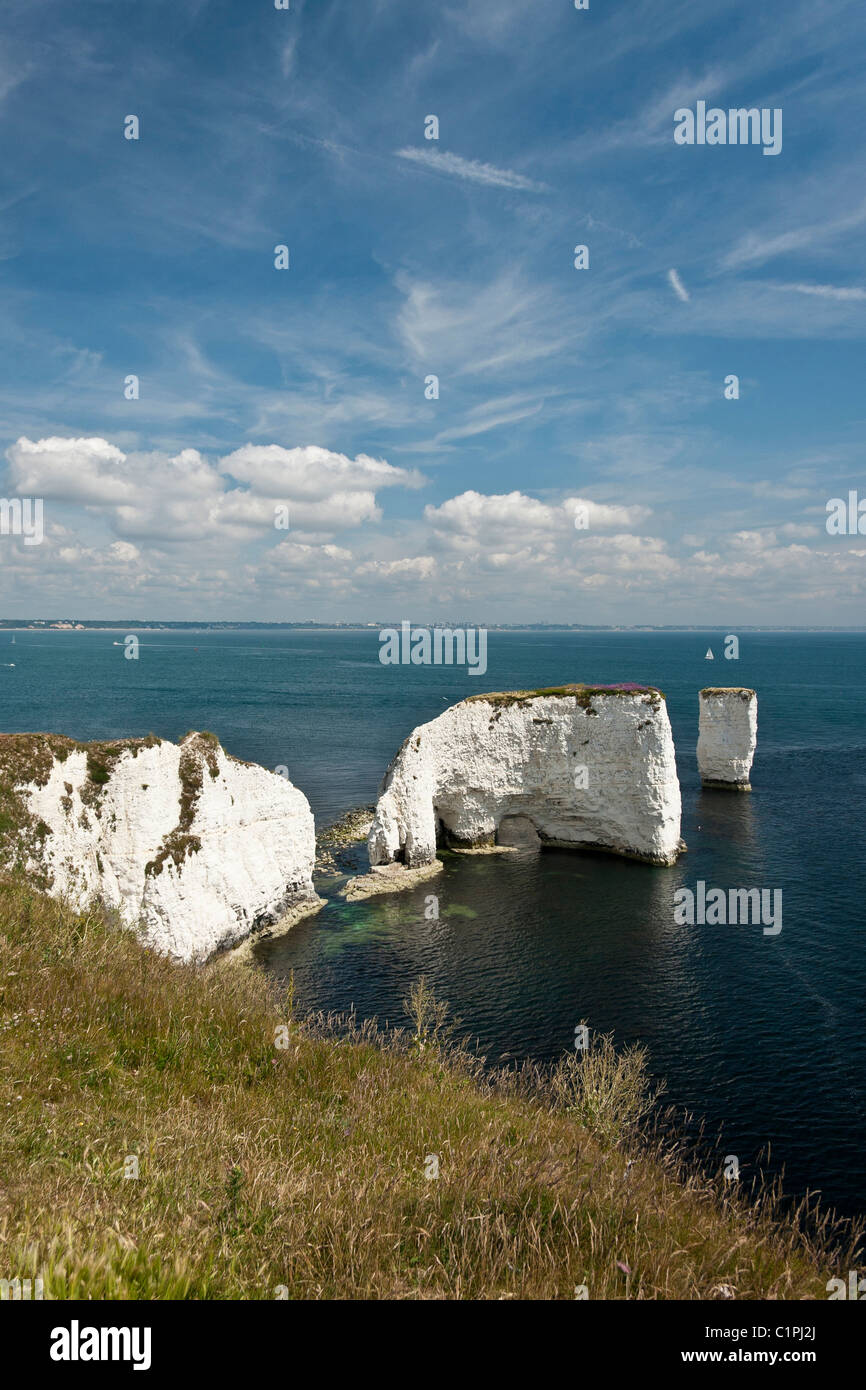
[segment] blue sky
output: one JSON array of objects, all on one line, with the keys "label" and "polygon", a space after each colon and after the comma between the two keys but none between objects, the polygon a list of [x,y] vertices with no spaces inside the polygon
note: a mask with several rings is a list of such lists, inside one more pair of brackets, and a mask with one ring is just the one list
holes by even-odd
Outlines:
[{"label": "blue sky", "polygon": [[[586,12],[566,0],[295,1],[283,12],[267,0],[156,0],[135,4],[6,0],[0,49],[0,113],[4,153],[0,202],[1,495],[44,498],[46,536],[38,547],[0,536],[0,608],[5,616],[410,620],[862,624],[866,538],[826,534],[826,500],[866,486],[863,464],[866,183],[865,7],[851,0],[769,3],[592,0]],[[673,112],[701,100],[711,106],[783,109],[783,151],[771,158],[754,146],[677,146]],[[590,268],[574,270],[574,245],[589,245]],[[140,140],[123,139],[126,115],[140,117]],[[739,376],[740,399],[724,399],[725,376]],[[274,269],[276,245],[289,246],[290,269]],[[425,116],[439,117],[439,141],[425,140]],[[128,374],[140,378],[139,400],[123,397]],[[274,528],[276,506],[288,505],[289,530]],[[439,376],[439,399],[424,399],[428,375]],[[587,528],[572,524],[579,501],[587,508]]]}]

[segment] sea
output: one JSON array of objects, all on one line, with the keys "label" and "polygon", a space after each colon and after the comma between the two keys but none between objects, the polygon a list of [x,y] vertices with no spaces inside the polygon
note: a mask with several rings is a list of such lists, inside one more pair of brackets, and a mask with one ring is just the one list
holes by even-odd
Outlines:
[{"label": "sea", "polygon": [[[578,1025],[648,1048],[651,1071],[711,1166],[736,1156],[742,1178],[779,1175],[792,1198],[811,1192],[845,1216],[865,1213],[866,1126],[866,633],[751,631],[739,632],[739,656],[726,659],[725,631],[490,630],[484,676],[456,667],[382,665],[377,629],[134,630],[139,640],[138,659],[127,659],[123,631],[0,631],[0,731],[53,731],[84,740],[155,734],[175,740],[191,729],[211,729],[229,752],[272,768],[286,766],[323,827],[353,808],[373,803],[387,765],[409,732],[470,693],[582,683],[632,682],[658,686],[667,696],[682,790],[685,855],[670,869],[578,851],[448,857],[438,879],[402,893],[350,904],[336,894],[343,880],[332,874],[318,885],[328,901],[320,913],[254,948],[259,964],[281,980],[293,975],[299,1007],[356,1013],[391,1027],[407,1024],[403,1002],[414,981],[424,975],[492,1065],[553,1061],[574,1047]],[[750,795],[702,790],[697,772],[698,692],[705,685],[751,685],[758,693],[758,743]],[[783,930],[770,936],[758,925],[678,925],[673,895],[700,880],[709,887],[782,890]],[[430,891],[438,897],[438,917],[430,915]]]}]

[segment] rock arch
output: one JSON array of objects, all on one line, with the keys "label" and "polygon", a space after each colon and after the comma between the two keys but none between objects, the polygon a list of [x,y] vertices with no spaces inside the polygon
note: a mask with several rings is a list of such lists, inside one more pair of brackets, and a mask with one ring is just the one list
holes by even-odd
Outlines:
[{"label": "rock arch", "polygon": [[681,804],[672,737],[664,697],[651,687],[591,687],[575,685],[548,690],[473,696],[413,731],[394,759],[384,779],[368,841],[371,865],[401,862],[412,868],[431,863],[444,832],[461,846],[492,846],[504,820],[529,820],[543,844],[602,849],[662,864],[672,864],[683,846],[680,837]]}]

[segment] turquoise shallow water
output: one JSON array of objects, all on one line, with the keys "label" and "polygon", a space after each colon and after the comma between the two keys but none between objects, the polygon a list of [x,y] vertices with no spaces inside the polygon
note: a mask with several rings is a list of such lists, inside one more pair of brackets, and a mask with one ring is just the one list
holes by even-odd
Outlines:
[{"label": "turquoise shallow water", "polygon": [[[862,1211],[866,1146],[866,1060],[864,939],[866,771],[866,637],[861,634],[742,633],[739,662],[721,660],[723,633],[489,633],[487,675],[477,679],[450,668],[382,667],[376,631],[276,631],[142,634],[140,661],[125,661],[119,633],[17,633],[0,633],[0,728],[7,732],[38,728],[89,738],[155,733],[174,739],[193,727],[213,729],[230,751],[272,767],[285,763],[322,824],[355,805],[372,802],[386,765],[410,729],[470,692],[581,681],[654,683],[666,692],[677,749],[688,853],[670,870],[574,852],[449,859],[436,883],[440,920],[427,920],[423,904],[432,887],[352,906],[337,900],[282,938],[257,946],[258,959],[280,976],[293,969],[301,1004],[404,1022],[400,1003],[412,981],[424,972],[491,1057],[552,1059],[572,1044],[577,1022],[649,1045],[653,1070],[668,1082],[668,1100],[705,1117],[710,1134],[724,1126],[719,1154],[737,1153],[746,1177],[759,1151],[770,1145],[772,1170],[784,1166],[788,1191],[819,1190],[843,1212]],[[759,695],[759,740],[750,796],[700,791],[696,768],[697,690],[707,683],[754,685]],[[673,922],[673,892],[700,879],[713,886],[782,888],[783,932],[769,939],[756,927],[681,927]]]}]

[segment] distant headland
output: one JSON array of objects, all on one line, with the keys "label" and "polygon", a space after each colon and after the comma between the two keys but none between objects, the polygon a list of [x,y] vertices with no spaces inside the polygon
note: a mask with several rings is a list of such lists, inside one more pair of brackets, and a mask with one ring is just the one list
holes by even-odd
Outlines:
[{"label": "distant headland", "polygon": [[[155,631],[322,630],[369,630],[399,626],[401,618],[390,615],[372,620],[329,621],[309,619],[295,621],[213,620],[166,620],[134,617],[86,619],[74,617],[31,618],[25,617],[0,618],[0,630],[17,631],[113,631],[120,630]],[[726,625],[710,621],[692,624],[603,624],[536,622],[503,623],[455,617],[428,622],[426,626],[434,629],[473,626],[491,631],[600,632],[655,632],[662,633],[715,632]],[[753,625],[737,623],[737,632],[858,633],[866,631],[866,625],[817,626],[770,624]]]}]

